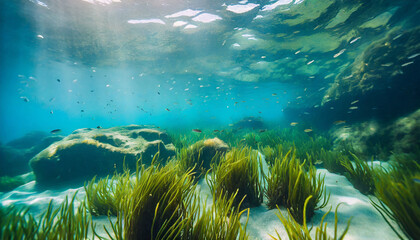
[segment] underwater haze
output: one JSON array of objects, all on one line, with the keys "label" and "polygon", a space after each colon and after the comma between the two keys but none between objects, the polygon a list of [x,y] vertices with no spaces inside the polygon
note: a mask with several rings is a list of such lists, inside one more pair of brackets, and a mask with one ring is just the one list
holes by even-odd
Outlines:
[{"label": "underwater haze", "polygon": [[[97,213],[91,198],[100,186],[144,181],[138,175],[156,176],[155,182],[164,181],[159,174],[178,177],[165,172],[174,164],[185,172],[185,182],[192,181],[191,186],[170,186],[192,190],[181,199],[201,202],[191,195],[196,189],[215,215],[230,204],[238,204],[235,212],[228,218],[237,220],[237,227],[230,239],[249,239],[295,238],[288,230],[294,226],[306,227],[301,218],[304,205],[310,209],[302,217],[321,229],[325,215],[330,237],[334,231],[334,209],[340,216],[338,228],[349,239],[418,239],[420,231],[420,182],[420,0],[90,0],[1,0],[0,9],[0,216],[3,207],[18,206],[27,207],[34,216],[49,208],[48,201],[54,199],[54,206],[70,199],[81,212],[85,211],[101,229],[98,233],[86,230],[96,238],[137,239],[129,224],[133,220],[121,217],[120,212],[136,212],[125,197],[118,200],[118,208],[110,222],[124,222],[124,237],[118,238],[115,229],[111,235],[101,230],[110,223],[92,217],[109,213]],[[234,175],[249,177],[219,183],[221,169],[229,169],[235,161],[237,166],[248,166],[251,170]],[[256,192],[222,190],[217,187],[254,179]],[[293,185],[303,194],[287,192],[287,196],[301,196],[275,203],[276,186]],[[133,183],[127,196],[141,199],[136,193],[145,190]],[[273,176],[282,176],[291,183],[277,183]],[[135,168],[140,157],[145,168]],[[385,186],[392,186],[394,195],[387,193]],[[14,231],[19,232],[27,223],[22,222]],[[1,239],[20,236],[0,234]],[[289,218],[277,218],[277,210]],[[0,221],[1,230],[7,229],[5,223]],[[152,235],[153,239],[172,239]],[[220,192],[229,194],[223,201]],[[16,207],[11,213],[20,215]],[[68,229],[57,230],[53,231],[74,232]],[[244,208],[251,213],[247,219]],[[183,221],[192,217],[181,215]],[[238,203],[244,192],[244,202]],[[198,239],[213,239],[209,235]],[[250,162],[239,164],[244,158]]]},{"label": "underwater haze", "polygon": [[[210,125],[219,128],[247,116],[260,117],[276,125],[282,124],[284,113],[289,111],[289,118],[298,122],[302,116],[324,127],[338,120],[366,119],[376,112],[378,118],[392,119],[415,110],[419,102],[413,88],[405,88],[410,83],[396,84],[380,82],[378,88],[392,87],[388,94],[382,93],[374,103],[370,96],[340,96],[353,87],[334,89],[339,82],[351,75],[352,65],[357,65],[376,41],[396,37],[417,27],[419,20],[417,1],[189,1],[29,1],[5,1],[1,3],[1,26],[2,30],[1,53],[1,121],[0,138],[2,142],[7,142],[33,130],[49,131],[60,128],[67,134],[80,127],[110,126],[138,123],[172,127],[196,128]],[[395,52],[413,58],[400,60],[400,56],[388,56],[385,64],[394,71],[410,72],[418,63],[414,45],[409,52]],[[367,108],[347,114],[349,103],[360,98],[369,102]],[[333,112],[325,101],[326,97],[336,102]],[[418,81],[418,74],[414,74],[404,81]],[[324,124],[319,115],[329,114]],[[392,98],[399,93],[408,99]],[[361,91],[370,90],[370,84],[366,84]],[[349,102],[343,105],[341,97]],[[382,59],[368,59],[374,62]],[[368,58],[384,57],[375,55]]]}]

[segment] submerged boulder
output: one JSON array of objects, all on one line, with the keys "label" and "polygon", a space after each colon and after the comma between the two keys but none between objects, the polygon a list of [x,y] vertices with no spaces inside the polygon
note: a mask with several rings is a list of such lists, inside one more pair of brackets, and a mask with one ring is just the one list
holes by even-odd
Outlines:
[{"label": "submerged boulder", "polygon": [[143,126],[135,125],[121,127],[115,127],[107,129],[92,129],[88,128],[76,130],[70,135],[58,142],[54,143],[31,159],[30,165],[34,172],[37,183],[44,185],[54,185],[58,183],[69,182],[81,180],[87,180],[96,175],[103,175],[110,174],[116,171],[122,171],[125,166],[131,169],[135,169],[136,164],[139,159],[145,164],[150,164],[155,154],[159,152],[159,159],[165,160],[175,155],[175,149],[169,137],[166,133],[153,129],[148,129]]},{"label": "submerged boulder", "polygon": [[246,117],[233,124],[232,127],[234,129],[262,129],[266,128],[266,124],[264,122],[261,117],[257,117],[249,116],[251,117]]},{"label": "submerged boulder", "polygon": [[383,159],[387,158],[392,154],[420,154],[420,108],[414,112],[389,123],[382,123],[372,120],[336,128],[332,129],[330,133],[334,138],[334,146],[339,146],[343,143],[347,143],[351,145],[354,151],[367,157],[375,156],[375,158]]},{"label": "submerged boulder", "polygon": [[31,158],[47,147],[51,144],[62,139],[64,136],[54,135],[50,135],[44,132],[38,131],[28,133],[22,137],[9,142],[7,144],[3,145],[0,144],[0,176],[8,176],[10,177],[25,173],[31,170],[30,169],[28,164]]},{"label": "submerged boulder", "polygon": [[205,169],[210,169],[211,160],[215,157],[217,153],[222,154],[226,153],[226,152],[229,148],[229,147],[226,143],[219,139],[220,138],[215,137],[215,138],[199,141],[190,146],[189,148],[194,156],[194,159],[200,159],[203,163],[202,167]]},{"label": "submerged boulder", "polygon": [[401,33],[400,31],[392,32],[384,38],[371,44],[360,57],[356,58],[354,62],[346,68],[337,76],[335,81],[326,92],[322,101],[322,107],[328,111],[332,106],[335,110],[329,114],[322,113],[323,116],[337,118],[332,121],[350,116],[354,120],[365,121],[373,117],[388,121],[394,120],[419,108],[420,106],[420,89],[418,71],[420,64],[419,58],[420,44],[418,40],[420,37],[420,26]]}]

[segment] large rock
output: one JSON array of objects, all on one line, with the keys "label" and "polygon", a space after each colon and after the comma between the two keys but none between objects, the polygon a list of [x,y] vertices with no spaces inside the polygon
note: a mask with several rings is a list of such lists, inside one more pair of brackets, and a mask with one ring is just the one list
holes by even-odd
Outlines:
[{"label": "large rock", "polygon": [[44,132],[35,131],[29,133],[18,139],[12,141],[4,145],[0,145],[0,176],[13,176],[25,173],[30,171],[29,164],[30,159],[54,142],[61,140],[64,136],[54,135],[50,135]]},{"label": "large rock", "polygon": [[335,146],[340,146],[341,143],[350,143],[354,149],[358,154],[362,154],[368,157],[374,156],[375,158],[384,159],[390,156],[392,153],[397,154],[419,154],[420,138],[420,108],[417,111],[400,118],[390,123],[382,123],[372,120],[341,127],[335,128],[330,132],[335,139]]},{"label": "large rock", "polygon": [[229,148],[229,146],[224,142],[218,138],[216,136],[216,138],[199,141],[190,146],[189,148],[194,156],[194,159],[198,159],[198,155],[203,164],[202,167],[205,169],[210,169],[211,161],[215,156],[217,153],[222,154],[226,153],[226,152]]},{"label": "large rock", "polygon": [[370,44],[359,56],[354,59],[353,63],[342,69],[320,99],[318,94],[314,92],[305,96],[306,100],[300,104],[299,103],[286,107],[284,111],[285,116],[291,121],[305,121],[318,128],[328,129],[337,121],[345,121],[349,123],[363,122],[375,119],[384,123],[393,121],[420,108],[420,85],[418,69],[420,68],[420,41],[420,26],[412,29],[404,31],[402,29],[391,32],[381,39]]},{"label": "large rock", "polygon": [[109,128],[110,129],[80,129],[75,131],[70,135],[60,141],[53,144],[31,159],[30,164],[33,170],[38,183],[44,185],[54,185],[58,183],[83,180],[87,180],[96,175],[104,175],[123,170],[124,164],[131,169],[135,169],[136,163],[140,158],[143,164],[150,164],[155,154],[159,152],[160,159],[165,160],[175,155],[175,149],[169,137],[166,133],[153,129],[148,129],[143,126],[135,125],[130,126]]},{"label": "large rock", "polygon": [[262,129],[266,128],[266,124],[264,122],[261,117],[257,117],[249,116],[251,117],[246,117],[233,124],[232,127],[234,129],[238,129],[236,130],[243,129],[254,129],[252,130],[258,129]]},{"label": "large rock", "polygon": [[354,62],[337,76],[335,81],[326,92],[323,98],[322,103],[323,108],[328,110],[332,107],[335,109],[329,113],[322,116],[331,116],[337,118],[332,121],[350,117],[351,119],[364,121],[374,117],[383,121],[390,121],[414,111],[420,107],[420,88],[418,72],[420,65],[420,43],[418,40],[420,37],[420,26],[408,31],[391,33],[383,39],[373,43],[369,46],[362,56],[356,58]]}]

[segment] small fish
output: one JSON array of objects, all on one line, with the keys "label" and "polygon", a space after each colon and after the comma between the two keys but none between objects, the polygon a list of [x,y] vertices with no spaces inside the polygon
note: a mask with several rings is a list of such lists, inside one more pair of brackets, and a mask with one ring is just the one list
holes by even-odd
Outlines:
[{"label": "small fish", "polygon": [[39,35],[36,36],[40,39],[44,39],[44,37],[43,36],[39,34]]},{"label": "small fish", "polygon": [[53,110],[52,111],[51,109],[50,114],[53,114]]},{"label": "small fish", "polygon": [[27,97],[23,96],[19,98],[21,98],[24,102],[29,102],[29,99]]},{"label": "small fish", "polygon": [[49,101],[50,102],[54,101],[56,99],[54,98],[50,98]]},{"label": "small fish", "polygon": [[268,130],[266,129],[260,129],[259,131],[260,133],[265,132]]},{"label": "small fish", "polygon": [[352,44],[360,39],[362,37],[358,37],[356,38],[351,41],[350,40],[350,44]]},{"label": "small fish", "polygon": [[156,92],[158,93],[159,96],[160,94],[160,92]]},{"label": "small fish", "polygon": [[304,112],[303,114],[307,115],[311,114],[309,112]]},{"label": "small fish", "polygon": [[220,131],[219,130],[215,130],[212,132],[216,133]]},{"label": "small fish", "polygon": [[345,49],[343,49],[341,50],[332,57],[336,58],[341,55],[347,50]]},{"label": "small fish", "polygon": [[343,79],[345,80],[350,78],[353,77],[353,74],[351,74],[349,75],[344,77]]},{"label": "small fish", "polygon": [[81,112],[84,112],[84,110],[81,110]]},{"label": "small fish", "polygon": [[413,177],[413,181],[418,184],[420,184],[420,177]]},{"label": "small fish", "polygon": [[349,110],[355,110],[359,108],[356,106],[352,106],[354,107],[350,107]]},{"label": "small fish", "polygon": [[272,96],[277,96],[277,94],[275,93],[273,93]]},{"label": "small fish", "polygon": [[297,122],[292,122],[291,121],[290,126],[295,126],[299,123]]},{"label": "small fish", "polygon": [[314,130],[307,128],[309,129],[305,129],[304,132],[307,133],[312,132]]},{"label": "small fish", "polygon": [[404,67],[414,63],[413,61],[409,62],[408,62],[401,65],[401,67]]},{"label": "small fish", "polygon": [[395,40],[401,37],[403,34],[400,34],[396,36],[392,39]]},{"label": "small fish", "polygon": [[344,124],[347,122],[343,120],[337,120],[339,121],[334,121],[333,124],[335,125],[339,125]]},{"label": "small fish", "polygon": [[313,60],[310,61],[306,64],[309,65],[313,63],[315,61]]},{"label": "small fish", "polygon": [[202,131],[199,129],[192,129],[193,132],[201,133]]},{"label": "small fish", "polygon": [[103,128],[99,125],[95,128],[99,129]]},{"label": "small fish", "polygon": [[164,110],[169,111],[171,110],[167,108]]},{"label": "small fish", "polygon": [[60,129],[55,129],[53,130],[49,133],[56,134],[60,133],[63,131]]},{"label": "small fish", "polygon": [[359,102],[359,100],[354,100],[356,101],[351,102],[351,105],[353,105]]},{"label": "small fish", "polygon": [[321,160],[316,160],[314,163],[314,165],[320,165],[324,162]]},{"label": "small fish", "polygon": [[61,80],[59,79],[57,79],[57,82],[61,82]]},{"label": "small fish", "polygon": [[408,57],[408,59],[412,59],[418,57],[416,56],[420,56],[420,53],[415,53],[417,54],[414,54]]},{"label": "small fish", "polygon": [[385,67],[389,67],[393,65],[393,63],[387,63],[385,64],[381,64],[381,66]]}]

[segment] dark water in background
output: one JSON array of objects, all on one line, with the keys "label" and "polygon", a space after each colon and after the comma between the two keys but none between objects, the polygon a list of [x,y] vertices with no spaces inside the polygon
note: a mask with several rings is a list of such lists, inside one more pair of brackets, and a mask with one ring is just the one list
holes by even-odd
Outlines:
[{"label": "dark water in background", "polygon": [[[412,69],[414,83],[398,92],[409,99],[398,98],[377,107],[373,102],[368,110],[357,113],[348,113],[348,106],[339,101],[333,108],[320,107],[328,89],[338,76],[365,52],[371,44],[391,34],[398,35],[416,27],[419,21],[419,1],[324,1],[317,0],[295,1],[180,1],[136,1],[28,0],[0,1],[1,48],[0,95],[0,142],[7,142],[34,130],[49,131],[60,128],[66,134],[78,128],[99,126],[106,127],[130,124],[153,124],[168,128],[220,128],[248,116],[261,117],[275,126],[286,127],[293,121],[312,121],[321,128],[336,120],[356,121],[363,118],[394,119],[420,107],[415,92],[410,92],[419,78]],[[186,16],[175,17],[171,15],[188,9]],[[414,57],[410,67],[418,65],[418,58]],[[400,85],[392,85],[389,89],[395,90]],[[372,102],[375,96],[365,100]]]}]

